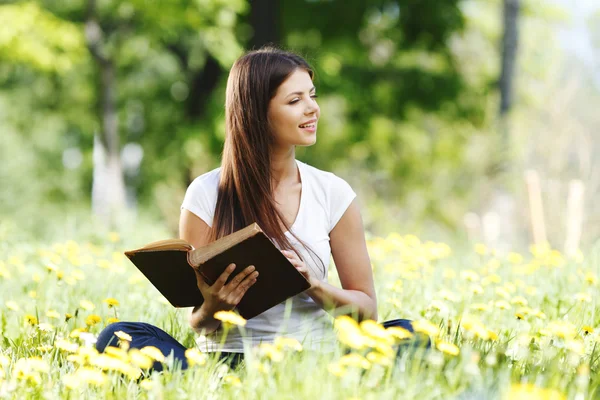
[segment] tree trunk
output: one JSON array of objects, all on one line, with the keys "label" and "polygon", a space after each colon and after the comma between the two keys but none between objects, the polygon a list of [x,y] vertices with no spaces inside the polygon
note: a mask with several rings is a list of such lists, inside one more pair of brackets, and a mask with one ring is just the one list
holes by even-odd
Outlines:
[{"label": "tree trunk", "polygon": [[510,110],[512,104],[514,72],[518,46],[518,21],[520,6],[520,0],[504,0],[503,15],[503,23],[504,29],[502,43],[502,57],[501,74],[499,84],[501,98],[500,111],[500,115],[503,116]]},{"label": "tree trunk", "polygon": [[250,22],[254,32],[254,34],[250,42],[250,47],[256,49],[257,49],[266,44],[272,44],[280,46],[280,32],[279,27],[280,23],[279,2],[275,2],[271,0],[253,0],[251,3],[251,11]]},{"label": "tree trunk", "polygon": [[118,216],[126,207],[126,192],[121,161],[116,100],[116,80],[114,63],[107,53],[103,40],[104,34],[96,18],[96,0],[89,0],[85,28],[85,34],[87,46],[95,61],[99,72],[100,104],[99,110],[101,125],[99,135],[95,135],[94,146],[94,165],[92,195],[92,212],[104,220],[108,226],[115,226]]}]

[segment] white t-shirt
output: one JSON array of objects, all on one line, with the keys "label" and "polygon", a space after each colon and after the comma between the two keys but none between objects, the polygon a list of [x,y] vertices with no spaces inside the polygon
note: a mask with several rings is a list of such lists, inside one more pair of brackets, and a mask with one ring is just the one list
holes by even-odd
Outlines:
[{"label": "white t-shirt", "polygon": [[[227,352],[244,352],[244,344],[251,347],[263,342],[271,342],[278,336],[292,337],[298,339],[305,348],[319,350],[329,349],[333,342],[332,318],[306,294],[302,293],[280,304],[247,321],[243,334],[238,328],[232,328],[228,333],[225,341],[220,350]],[[329,234],[357,195],[346,181],[330,172],[323,171],[297,160],[302,186],[299,211],[291,230],[315,252],[324,263],[325,272],[321,279],[326,281],[331,255]],[[217,168],[196,178],[187,189],[181,208],[189,210],[212,227],[217,198],[219,178],[221,168]],[[221,328],[213,334],[199,337],[197,341],[201,351],[219,351],[222,335]],[[295,249],[299,251],[308,267],[313,271],[323,271],[318,260],[313,261],[311,254],[287,231],[286,235]]]}]

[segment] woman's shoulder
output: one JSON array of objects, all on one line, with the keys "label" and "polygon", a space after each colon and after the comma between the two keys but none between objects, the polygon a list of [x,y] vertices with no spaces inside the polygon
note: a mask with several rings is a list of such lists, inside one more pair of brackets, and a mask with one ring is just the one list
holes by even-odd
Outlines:
[{"label": "woman's shoulder", "polygon": [[189,186],[204,186],[218,185],[219,180],[220,176],[221,167],[218,167],[210,171],[204,173],[196,177]]},{"label": "woman's shoulder", "polygon": [[313,182],[324,191],[329,191],[332,187],[334,188],[340,185],[349,185],[344,179],[332,172],[324,170],[318,168],[298,160],[300,164],[304,167],[304,171],[305,171],[313,178]]}]

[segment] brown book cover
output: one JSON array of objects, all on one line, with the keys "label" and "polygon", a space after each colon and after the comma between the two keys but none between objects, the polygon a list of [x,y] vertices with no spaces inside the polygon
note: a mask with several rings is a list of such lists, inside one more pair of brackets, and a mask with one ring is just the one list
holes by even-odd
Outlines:
[{"label": "brown book cover", "polygon": [[170,239],[151,243],[139,249],[128,251],[124,253],[174,307],[188,307],[202,305],[203,297],[197,286],[196,276],[192,268],[196,268],[211,286],[229,264],[236,263],[236,268],[230,276],[228,282],[249,265],[254,265],[259,274],[257,281],[248,290],[236,308],[242,317],[249,319],[302,292],[310,287],[309,282],[296,269],[265,234],[256,223],[195,250],[187,241],[179,239]]}]

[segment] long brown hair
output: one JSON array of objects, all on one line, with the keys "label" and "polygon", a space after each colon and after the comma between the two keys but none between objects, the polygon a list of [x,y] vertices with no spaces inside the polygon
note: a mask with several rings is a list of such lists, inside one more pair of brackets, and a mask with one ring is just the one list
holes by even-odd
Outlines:
[{"label": "long brown hair", "polygon": [[[268,108],[270,100],[274,97],[279,86],[297,69],[305,70],[314,80],[314,71],[303,58],[293,53],[270,46],[266,46],[246,53],[235,62],[230,71],[227,83],[225,109],[226,113],[226,136],[223,150],[217,201],[210,239],[212,241],[225,236],[256,222],[270,239],[277,243],[280,248],[294,250],[302,260],[302,255],[294,249],[282,228],[291,229],[275,205],[271,166],[271,148],[274,143],[274,135],[269,128],[268,117]],[[306,244],[290,231],[290,232],[307,250],[316,255]],[[323,261],[317,256],[321,262],[323,275],[325,271]]]}]

